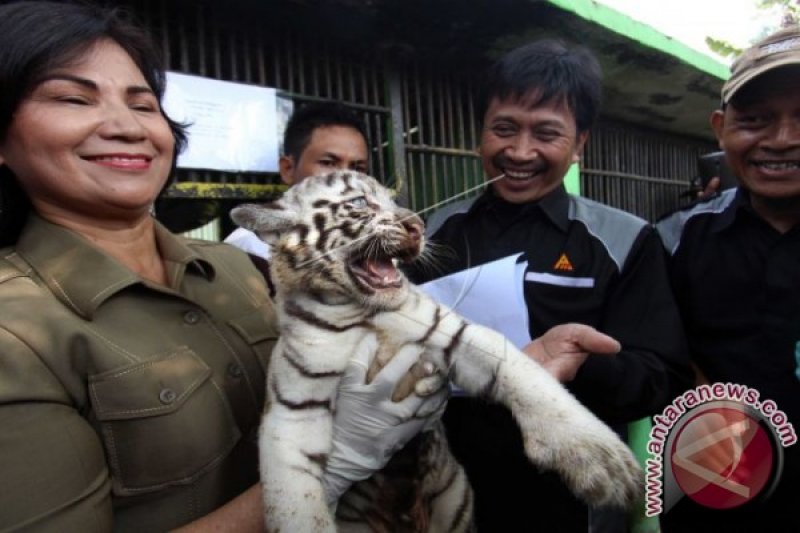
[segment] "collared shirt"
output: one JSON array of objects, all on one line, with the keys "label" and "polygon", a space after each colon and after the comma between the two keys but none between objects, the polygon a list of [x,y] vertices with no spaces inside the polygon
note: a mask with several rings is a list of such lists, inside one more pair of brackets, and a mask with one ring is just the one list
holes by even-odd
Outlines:
[{"label": "collared shirt", "polygon": [[712,200],[679,212],[660,222],[658,228],[672,257],[671,272],[677,299],[684,317],[692,356],[708,380],[740,383],[759,388],[788,412],[800,428],[800,384],[796,372],[795,350],[800,338],[800,225],[782,235],[754,212],[744,191],[733,188]]},{"label": "collared shirt", "polygon": [[[625,423],[657,412],[691,384],[687,353],[678,314],[668,283],[661,244],[654,230],[646,222],[627,213],[581,198],[568,195],[562,186],[534,204],[509,204],[494,196],[490,189],[473,201],[461,202],[434,214],[427,223],[430,241],[446,246],[434,261],[441,276],[523,251],[527,264],[524,291],[531,337],[536,338],[555,325],[571,322],[589,324],[619,340],[623,349],[616,357],[589,356],[568,388],[597,415],[611,423]],[[518,430],[505,409],[466,399],[453,399],[444,418],[451,444],[475,486],[478,525],[488,528],[493,524],[523,530],[534,520],[539,528],[559,527],[559,531],[585,531],[586,514],[556,477],[538,473],[525,458]],[[420,267],[411,274],[415,281],[427,281],[433,275]],[[548,510],[530,519],[530,506]]]},{"label": "collared shirt", "polygon": [[32,216],[15,247],[0,251],[0,472],[10,490],[0,491],[0,529],[22,527],[45,531],[109,531],[147,531],[166,530],[203,516],[258,481],[255,435],[264,403],[265,368],[276,337],[275,315],[262,278],[246,255],[226,245],[177,238],[158,224],[155,236],[167,270],[168,288],[143,279],[75,233]]},{"label": "collared shirt", "polygon": [[[779,409],[787,414],[796,431],[800,426],[800,377],[798,373],[800,350],[800,224],[782,235],[752,209],[747,192],[741,189],[730,189],[713,198],[672,214],[658,223],[657,227],[671,256],[670,269],[671,279],[686,328],[691,356],[709,382],[737,383],[754,388],[760,393],[760,401],[773,400]],[[786,449],[783,477],[777,490],[767,503],[756,502],[735,510],[713,512],[685,501],[664,516],[676,531],[712,526],[716,529],[775,531],[799,530],[800,522],[796,507],[797,484],[800,480],[800,458],[795,445]]]}]

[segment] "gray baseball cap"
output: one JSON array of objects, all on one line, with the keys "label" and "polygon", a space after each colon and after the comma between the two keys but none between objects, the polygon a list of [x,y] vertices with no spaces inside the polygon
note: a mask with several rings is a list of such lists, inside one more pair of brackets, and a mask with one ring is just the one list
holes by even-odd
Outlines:
[{"label": "gray baseball cap", "polygon": [[722,98],[723,104],[727,104],[736,92],[753,79],[769,71],[779,67],[796,64],[800,65],[800,26],[795,25],[783,29],[766,37],[743,52],[731,65],[731,75],[722,88]]}]

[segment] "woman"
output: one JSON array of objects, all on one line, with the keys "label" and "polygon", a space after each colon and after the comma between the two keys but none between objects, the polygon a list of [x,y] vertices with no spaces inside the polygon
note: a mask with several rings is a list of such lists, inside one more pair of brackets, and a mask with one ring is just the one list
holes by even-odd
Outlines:
[{"label": "woman", "polygon": [[26,525],[68,531],[110,530],[114,529],[162,530],[190,522],[244,492],[219,516],[258,519],[257,471],[253,438],[263,401],[264,366],[275,337],[271,305],[261,280],[245,257],[219,245],[189,243],[170,234],[149,215],[150,207],[167,181],[176,153],[186,140],[182,127],[170,121],[159,108],[165,80],[147,36],[116,14],[70,5],[22,3],[0,7],[0,88],[2,103],[0,154],[4,205],[16,208],[13,215],[4,209],[3,240],[15,246],[3,250],[3,275],[14,278],[0,285],[2,316],[0,347],[0,419],[5,430],[0,438],[0,462],[6,487],[0,497],[0,528]]},{"label": "woman", "polygon": [[[264,282],[245,254],[223,244],[189,241],[171,234],[150,215],[150,208],[165,185],[185,136],[182,127],[169,119],[160,107],[165,78],[155,50],[143,32],[116,13],[83,6],[42,2],[20,2],[0,7],[0,232],[0,334],[0,528],[66,531],[160,531],[188,524],[193,529],[263,530],[255,437],[263,406],[266,363],[275,340],[274,313]],[[384,400],[378,383],[354,392],[370,412],[342,408],[335,424],[348,427],[346,453],[334,450],[326,481],[332,500],[355,479],[363,478],[383,464],[384,452],[416,433],[425,420],[406,420],[390,411],[377,425],[371,406]]]}]

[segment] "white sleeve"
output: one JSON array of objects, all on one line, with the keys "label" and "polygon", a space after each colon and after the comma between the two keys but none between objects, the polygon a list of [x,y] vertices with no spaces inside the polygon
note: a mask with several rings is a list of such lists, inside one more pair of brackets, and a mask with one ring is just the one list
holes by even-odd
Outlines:
[{"label": "white sleeve", "polygon": [[249,230],[242,228],[238,228],[226,238],[224,242],[232,245],[244,251],[261,257],[268,260],[270,256],[270,250],[268,245],[259,238],[256,234]]}]

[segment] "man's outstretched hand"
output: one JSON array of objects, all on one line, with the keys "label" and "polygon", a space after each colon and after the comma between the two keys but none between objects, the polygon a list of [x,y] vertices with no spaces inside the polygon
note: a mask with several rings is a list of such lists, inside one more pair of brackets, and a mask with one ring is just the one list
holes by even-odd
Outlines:
[{"label": "man's outstretched hand", "polygon": [[598,331],[592,327],[582,324],[571,323],[554,326],[543,335],[525,346],[522,351],[536,361],[562,383],[571,381],[575,376],[578,370],[590,354],[605,355],[615,355],[620,351],[621,345],[615,339]]}]

